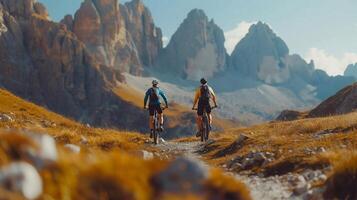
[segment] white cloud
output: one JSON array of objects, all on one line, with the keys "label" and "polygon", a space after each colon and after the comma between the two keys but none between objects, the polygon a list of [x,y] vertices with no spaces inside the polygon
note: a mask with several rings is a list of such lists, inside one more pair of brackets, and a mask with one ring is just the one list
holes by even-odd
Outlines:
[{"label": "white cloud", "polygon": [[169,38],[166,36],[164,36],[162,37],[163,47],[166,47],[167,46],[169,42]]},{"label": "white cloud", "polygon": [[314,61],[316,68],[321,69],[325,71],[330,75],[342,75],[347,66],[348,65],[357,62],[357,53],[345,53],[340,57],[338,57],[329,53],[322,49],[314,48],[310,48],[308,52],[305,57],[306,60],[314,60]]},{"label": "white cloud", "polygon": [[240,23],[233,29],[225,32],[225,37],[226,41],[225,42],[225,46],[227,50],[227,51],[230,55],[233,51],[237,43],[248,33],[250,26],[256,23],[257,22],[249,22],[243,21]]}]

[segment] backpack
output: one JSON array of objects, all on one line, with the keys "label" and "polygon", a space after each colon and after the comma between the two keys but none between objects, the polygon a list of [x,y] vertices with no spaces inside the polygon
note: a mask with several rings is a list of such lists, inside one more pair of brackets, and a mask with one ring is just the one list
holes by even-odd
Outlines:
[{"label": "backpack", "polygon": [[211,93],[209,89],[208,85],[203,85],[202,87],[201,85],[200,92],[201,94],[200,99],[205,101],[209,101],[211,97]]},{"label": "backpack", "polygon": [[157,89],[153,88],[151,88],[150,97],[150,102],[153,103],[159,101],[159,97],[157,91]]}]

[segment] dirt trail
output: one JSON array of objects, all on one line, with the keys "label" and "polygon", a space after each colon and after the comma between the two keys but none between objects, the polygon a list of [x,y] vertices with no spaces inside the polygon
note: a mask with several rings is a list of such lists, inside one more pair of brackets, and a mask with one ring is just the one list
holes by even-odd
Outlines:
[{"label": "dirt trail", "polygon": [[[236,177],[239,180],[245,183],[250,189],[253,199],[258,200],[285,200],[287,199],[292,200],[296,200],[303,198],[292,196],[292,193],[288,186],[288,183],[284,183],[281,177],[276,176],[278,177],[261,178],[257,176],[245,176],[247,175],[228,173],[229,174]],[[161,149],[162,153],[167,155],[192,157],[202,161],[201,156],[196,152],[202,147],[202,143],[198,142],[183,143],[171,142],[166,142],[158,145],[157,147]]]}]

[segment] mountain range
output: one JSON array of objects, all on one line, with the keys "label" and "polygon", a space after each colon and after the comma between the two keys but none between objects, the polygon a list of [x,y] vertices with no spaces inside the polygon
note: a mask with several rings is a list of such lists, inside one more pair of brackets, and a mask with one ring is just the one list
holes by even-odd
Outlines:
[{"label": "mountain range", "polygon": [[193,9],[172,37],[167,47],[163,47],[161,29],[156,26],[149,10],[140,0],[135,0],[121,5],[117,0],[85,0],[73,16],[67,15],[58,23],[51,20],[44,6],[34,0],[0,0],[0,86],[5,88],[22,97],[44,106],[54,111],[82,122],[104,127],[114,127],[145,131],[142,120],[146,113],[139,107],[128,102],[119,95],[118,85],[129,82],[129,76],[139,92],[143,92],[150,82],[137,82],[142,77],[153,77],[161,80],[163,86],[177,86],[177,91],[167,87],[167,92],[171,100],[186,105],[192,103],[191,94],[199,78],[206,77],[219,95],[221,108],[218,112],[220,117],[234,119],[247,124],[255,123],[274,118],[282,109],[307,109],[317,104],[343,87],[354,82],[357,78],[350,76],[331,77],[321,70],[316,70],[313,61],[307,62],[298,55],[290,55],[288,45],[266,24],[262,22],[253,25],[246,36],[239,42],[230,56],[224,46],[224,34],[221,28],[200,9]]}]

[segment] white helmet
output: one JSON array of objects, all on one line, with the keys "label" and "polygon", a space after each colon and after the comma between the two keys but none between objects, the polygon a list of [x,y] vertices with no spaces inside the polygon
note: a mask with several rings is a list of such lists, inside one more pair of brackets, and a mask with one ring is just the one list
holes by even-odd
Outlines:
[{"label": "white helmet", "polygon": [[153,80],[152,83],[152,85],[158,85],[160,83],[156,80]]}]

